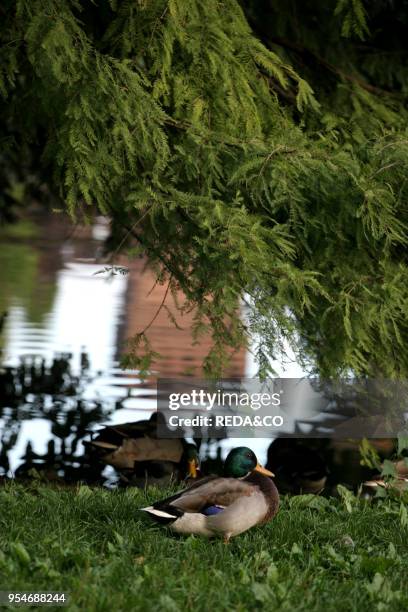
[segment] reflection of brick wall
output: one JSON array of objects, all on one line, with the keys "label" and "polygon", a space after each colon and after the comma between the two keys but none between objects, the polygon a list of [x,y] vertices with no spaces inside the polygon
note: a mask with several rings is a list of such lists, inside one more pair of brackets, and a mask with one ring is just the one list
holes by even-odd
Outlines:
[{"label": "reflection of brick wall", "polygon": [[[177,329],[170,320],[166,310],[162,309],[147,334],[154,350],[164,356],[155,366],[162,377],[176,377],[188,375],[200,376],[202,372],[202,362],[209,351],[211,346],[211,337],[202,336],[198,345],[192,346],[191,324],[193,318],[191,313],[181,315],[176,311],[172,297],[169,293],[165,302],[175,316],[177,323],[182,329]],[[157,311],[163,299],[167,285],[158,285],[151,291],[154,284],[154,274],[148,270],[144,270],[144,262],[140,261],[131,262],[130,269],[126,311],[121,336],[123,340],[141,331],[149,324]],[[245,372],[245,351],[242,349],[233,355],[230,365],[224,375],[226,377],[243,377]],[[182,303],[182,293],[179,301]]]}]

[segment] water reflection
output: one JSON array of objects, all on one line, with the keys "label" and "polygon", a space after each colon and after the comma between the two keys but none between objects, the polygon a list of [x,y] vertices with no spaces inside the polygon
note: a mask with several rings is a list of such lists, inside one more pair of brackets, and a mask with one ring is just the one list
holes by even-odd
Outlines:
[{"label": "water reflection", "polygon": [[[75,228],[57,215],[43,215],[12,227],[7,233],[0,230],[0,476],[25,478],[33,476],[67,482],[82,480],[89,482],[103,482],[107,473],[104,465],[91,462],[84,451],[83,441],[102,424],[115,424],[148,418],[156,406],[156,394],[153,380],[141,383],[136,371],[121,371],[117,360],[123,340],[142,329],[161,303],[165,288],[157,284],[152,292],[154,277],[145,268],[144,261],[121,262],[129,265],[131,273],[127,276],[118,275],[109,279],[97,273],[105,266],[102,245],[108,231],[106,221],[98,217],[91,226]],[[188,314],[179,326],[184,329],[177,331],[164,311],[158,317],[151,329],[154,347],[169,357],[160,363],[160,375],[178,376],[197,371],[208,348],[208,343],[199,348],[192,346]],[[235,355],[230,375],[243,376],[245,364],[244,351]],[[215,456],[217,452],[216,445],[210,443],[203,452]]]},{"label": "water reflection", "polygon": [[133,371],[126,379],[116,366],[117,340],[127,287],[127,277],[116,277],[112,283],[95,274],[102,266],[96,262],[101,252],[101,242],[106,236],[106,222],[98,218],[93,226],[75,231],[66,221],[53,214],[11,227],[10,231],[1,235],[0,258],[0,336],[1,363],[0,376],[0,473],[9,476],[27,477],[36,473],[54,479],[94,481],[100,479],[101,467],[90,464],[84,452],[82,441],[97,424],[106,421],[115,410],[120,412],[132,390],[140,382]]},{"label": "water reflection", "polygon": [[[23,357],[18,366],[5,366],[0,373],[0,390],[1,438],[0,469],[3,475],[20,477],[43,476],[50,480],[102,482],[102,466],[90,461],[84,451],[82,442],[99,423],[106,421],[114,410],[123,417],[127,410],[122,408],[131,395],[131,388],[122,389],[121,397],[114,395],[104,395],[105,387],[101,376],[90,377],[87,371],[88,355],[82,352],[82,372],[77,376],[72,371],[72,354],[62,354],[55,357],[48,367],[43,357]],[[89,393],[92,384],[95,393]]]},{"label": "water reflection", "polygon": [[52,359],[56,352],[71,352],[72,367],[77,372],[81,367],[81,354],[87,352],[89,364],[93,370],[105,370],[112,364],[116,351],[116,337],[121,313],[123,309],[126,286],[126,279],[121,277],[109,282],[93,273],[101,269],[99,265],[80,263],[68,263],[56,276],[56,288],[54,301],[50,309],[44,313],[39,323],[29,319],[29,311],[23,304],[14,298],[9,306],[7,321],[4,332],[5,337],[4,360],[8,363],[16,364],[21,355],[32,354],[41,356],[48,360]]}]

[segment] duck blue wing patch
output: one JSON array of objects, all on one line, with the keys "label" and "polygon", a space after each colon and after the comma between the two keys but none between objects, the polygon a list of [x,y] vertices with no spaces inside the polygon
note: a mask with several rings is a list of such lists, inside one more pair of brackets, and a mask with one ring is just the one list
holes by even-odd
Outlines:
[{"label": "duck blue wing patch", "polygon": [[201,513],[207,516],[211,516],[217,514],[221,512],[225,509],[223,506],[213,505],[214,506],[209,506],[205,508],[201,511]]}]

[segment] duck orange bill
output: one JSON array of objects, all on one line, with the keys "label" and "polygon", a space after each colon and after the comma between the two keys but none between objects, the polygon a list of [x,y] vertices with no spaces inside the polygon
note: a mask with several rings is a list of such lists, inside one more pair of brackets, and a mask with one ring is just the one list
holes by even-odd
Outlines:
[{"label": "duck orange bill", "polygon": [[196,478],[197,476],[197,464],[195,460],[193,459],[188,461],[188,475],[192,478]]},{"label": "duck orange bill", "polygon": [[265,468],[258,463],[254,470],[262,474],[267,476],[274,477],[275,475],[270,471]]}]

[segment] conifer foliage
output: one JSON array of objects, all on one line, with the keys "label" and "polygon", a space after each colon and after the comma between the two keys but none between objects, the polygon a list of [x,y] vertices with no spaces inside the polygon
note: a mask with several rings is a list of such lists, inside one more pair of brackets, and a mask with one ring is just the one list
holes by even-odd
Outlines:
[{"label": "conifer foliage", "polygon": [[[1,179],[0,215],[6,216],[13,184],[23,175],[27,200],[37,188],[64,202],[73,217],[92,207],[111,217],[116,235],[136,241],[174,297],[181,288],[187,298],[181,309],[195,308],[194,332],[198,342],[202,332],[211,331],[214,343],[205,365],[208,374],[218,374],[232,351],[247,342],[249,336],[258,338],[257,355],[262,372],[266,374],[270,357],[278,354],[283,338],[289,338],[301,358],[325,376],[349,372],[397,377],[408,375],[408,283],[407,250],[408,145],[407,122],[408,65],[405,35],[408,22],[408,2],[345,0],[338,1],[228,0],[3,0],[0,9]],[[149,367],[149,331],[133,339],[128,363]],[[241,318],[238,306],[246,299],[247,317]]]}]

